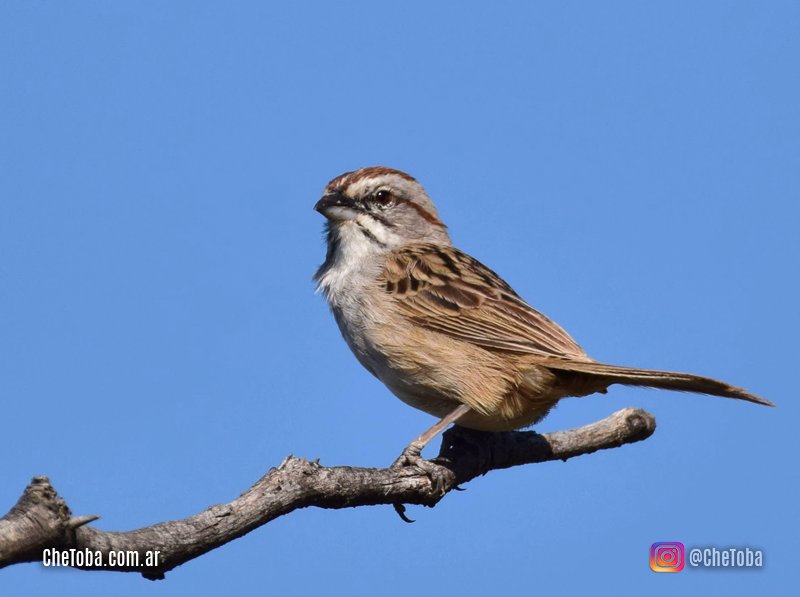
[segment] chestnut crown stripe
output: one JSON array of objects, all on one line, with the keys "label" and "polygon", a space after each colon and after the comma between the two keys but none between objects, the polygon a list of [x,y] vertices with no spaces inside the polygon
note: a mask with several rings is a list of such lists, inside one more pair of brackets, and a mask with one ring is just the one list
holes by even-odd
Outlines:
[{"label": "chestnut crown stripe", "polygon": [[360,169],[355,171],[347,172],[335,178],[328,183],[327,188],[332,190],[335,189],[342,190],[349,186],[366,178],[378,177],[391,174],[398,176],[410,182],[417,182],[415,178],[404,172],[391,168],[383,166],[374,166]]}]

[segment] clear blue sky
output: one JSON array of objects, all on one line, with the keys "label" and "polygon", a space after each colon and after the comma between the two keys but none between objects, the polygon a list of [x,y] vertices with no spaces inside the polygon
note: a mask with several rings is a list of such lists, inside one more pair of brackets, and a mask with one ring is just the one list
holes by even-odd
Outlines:
[{"label": "clear blue sky", "polygon": [[[165,582],[151,583],[138,576],[21,566],[0,571],[1,594],[117,595],[318,594],[454,594],[577,592],[776,594],[796,584],[798,476],[796,446],[800,151],[800,5],[793,2],[304,3],[7,0],[0,5],[0,386],[4,454],[0,488],[0,510],[10,508],[32,476],[46,474],[77,514],[99,514],[98,529],[127,530],[185,516],[236,496],[290,453],[334,464],[385,466],[433,419],[400,403],[352,358],[310,277],[324,256],[321,216],[311,209],[327,180],[346,170],[379,163],[415,174],[433,196],[458,245],[500,272],[525,298],[567,328],[594,357],[610,362],[693,371],[740,384],[779,403],[777,410],[711,397],[629,389],[564,402],[537,428],[543,431],[579,426],[626,406],[642,406],[657,415],[658,431],[643,443],[574,460],[493,473],[448,496],[436,509],[411,508],[414,525],[403,525],[389,507],[296,512],[170,573]],[[649,544],[670,539],[697,546],[752,546],[764,549],[766,565],[761,571],[689,570],[668,576],[649,571]]]}]

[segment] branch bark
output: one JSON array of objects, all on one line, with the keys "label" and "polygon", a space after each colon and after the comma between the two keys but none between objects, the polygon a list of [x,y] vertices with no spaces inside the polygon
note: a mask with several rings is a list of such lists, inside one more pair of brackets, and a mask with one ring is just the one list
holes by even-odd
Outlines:
[{"label": "branch bark", "polygon": [[[449,491],[489,471],[538,462],[562,460],[647,439],[655,431],[655,418],[644,410],[628,408],[619,411],[602,420],[576,429],[545,434],[530,432],[486,433],[454,427],[444,434],[439,455],[434,459],[436,480],[416,467],[389,468],[325,467],[301,458],[289,456],[276,468],[271,469],[249,489],[228,504],[216,505],[182,520],[165,522],[127,532],[101,531],[86,525],[98,517],[94,516],[73,517],[66,503],[57,494],[46,477],[35,477],[16,504],[0,521],[0,568],[18,563],[42,561],[46,550],[76,550],[62,557],[77,568],[138,572],[150,580],[163,579],[166,572],[294,510],[311,506],[331,509],[383,504],[394,505],[403,517],[403,504],[417,504],[432,507]],[[156,563],[151,560],[155,551],[159,552]]]}]

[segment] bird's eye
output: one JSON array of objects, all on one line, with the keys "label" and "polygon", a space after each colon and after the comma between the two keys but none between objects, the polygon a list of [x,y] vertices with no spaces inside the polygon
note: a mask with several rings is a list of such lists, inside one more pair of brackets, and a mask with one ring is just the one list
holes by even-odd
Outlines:
[{"label": "bird's eye", "polygon": [[393,196],[391,192],[387,190],[383,189],[376,192],[374,196],[375,203],[381,206],[385,207],[389,205],[393,202]]}]

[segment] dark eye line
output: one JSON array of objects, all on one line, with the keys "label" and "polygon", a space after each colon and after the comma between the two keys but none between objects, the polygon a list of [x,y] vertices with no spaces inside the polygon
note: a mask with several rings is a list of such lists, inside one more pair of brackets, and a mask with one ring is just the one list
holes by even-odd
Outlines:
[{"label": "dark eye line", "polygon": [[[425,220],[431,224],[446,230],[446,225],[441,222],[437,217],[430,213],[421,206],[406,198],[398,196],[391,192],[385,189],[381,189],[369,197],[366,202],[367,204],[371,203],[379,208],[385,208],[391,205],[397,205],[402,204],[412,208]],[[372,217],[391,229],[397,227],[383,217],[371,210]],[[391,200],[385,203],[377,200],[377,195],[382,192],[389,193]]]}]

